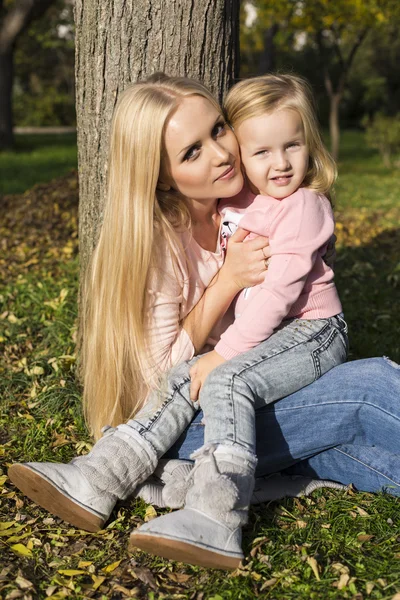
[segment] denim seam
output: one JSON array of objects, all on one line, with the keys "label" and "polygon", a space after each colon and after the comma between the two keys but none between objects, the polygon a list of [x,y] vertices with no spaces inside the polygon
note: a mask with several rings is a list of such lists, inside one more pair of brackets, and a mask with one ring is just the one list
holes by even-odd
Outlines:
[{"label": "denim seam", "polygon": [[[175,384],[171,394],[169,396],[160,406],[156,411],[153,416],[149,418],[147,426],[142,425],[139,431],[140,434],[150,431],[155,423],[159,418],[169,404],[174,401],[176,394],[180,392],[181,388],[185,385],[190,382],[190,377],[189,377],[178,384]],[[194,403],[190,402],[193,406],[194,409]]]},{"label": "denim seam", "polygon": [[398,487],[400,487],[400,484],[377,469],[368,464],[336,447],[332,448],[340,453],[341,453],[349,458],[373,471],[386,479],[391,482]]},{"label": "denim seam", "polygon": [[335,327],[331,324],[331,331],[326,339],[319,347],[312,351],[312,356],[314,365],[315,373],[315,379],[318,379],[321,375],[321,365],[319,357],[322,352],[326,351],[332,344],[339,333]]},{"label": "denim seam", "polygon": [[[248,389],[252,396],[253,392],[250,386],[244,379],[240,377],[240,373],[232,376],[230,385],[229,402],[230,407],[231,423],[233,434],[232,441],[238,444],[243,447],[242,443],[237,441],[236,429],[236,425],[238,421],[237,415],[234,412],[235,403],[233,400],[233,391],[235,384],[236,379],[240,380]],[[253,408],[255,412],[254,404],[253,402]]]},{"label": "denim seam", "polygon": [[[339,404],[352,404],[350,403],[358,404],[362,406],[369,406],[379,410],[381,412],[400,422],[400,418],[379,406],[368,402],[362,402],[355,400],[347,400],[343,401],[340,401]],[[307,409],[311,406],[316,406],[320,407],[326,405],[338,405],[338,401],[325,401],[312,404],[308,403],[306,407]],[[288,407],[279,409],[279,402],[275,403],[274,410],[276,412],[281,411],[295,410],[299,409],[304,408],[304,406]]]},{"label": "denim seam", "polygon": [[249,365],[246,366],[236,374],[240,376],[247,371],[256,367],[267,360],[274,358],[288,351],[288,350],[292,350],[300,346],[316,341],[316,338],[324,333],[326,329],[330,327],[330,323],[326,323],[321,330],[316,333],[309,338],[293,344],[289,346],[286,346],[279,351],[269,355],[260,357],[258,360]]}]

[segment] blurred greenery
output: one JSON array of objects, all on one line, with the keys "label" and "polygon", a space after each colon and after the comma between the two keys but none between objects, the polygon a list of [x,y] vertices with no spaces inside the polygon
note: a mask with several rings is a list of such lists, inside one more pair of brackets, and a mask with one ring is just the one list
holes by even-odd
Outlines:
[{"label": "blurred greenery", "polygon": [[21,193],[37,183],[43,183],[66,173],[77,166],[77,158],[76,135],[72,133],[68,134],[36,134],[28,135],[22,134],[16,136],[16,151],[5,151],[0,153],[0,194],[10,194]]}]

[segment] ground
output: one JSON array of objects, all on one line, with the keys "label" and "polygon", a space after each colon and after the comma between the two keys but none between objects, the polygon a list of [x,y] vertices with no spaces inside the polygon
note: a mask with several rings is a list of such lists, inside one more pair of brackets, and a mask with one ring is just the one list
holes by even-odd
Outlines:
[{"label": "ground", "polygon": [[[253,508],[243,541],[246,557],[243,567],[231,574],[210,571],[150,557],[144,553],[128,553],[127,545],[130,529],[154,515],[154,509],[136,501],[117,506],[106,529],[94,535],[78,531],[46,513],[22,496],[7,479],[7,466],[16,460],[66,460],[91,448],[80,411],[81,391],[75,377],[76,305],[78,262],[77,219],[78,187],[75,171],[56,180],[36,187],[23,194],[0,196],[0,395],[0,597],[9,600],[16,598],[174,598],[208,600],[267,598],[272,599],[400,599],[400,501],[384,493],[373,495],[354,491],[320,491],[305,499],[290,499]],[[365,148],[360,132],[345,133],[335,205],[338,237],[337,280],[350,330],[351,359],[384,354],[400,360],[398,303],[400,280],[399,206],[394,172],[383,168],[375,154]]]}]

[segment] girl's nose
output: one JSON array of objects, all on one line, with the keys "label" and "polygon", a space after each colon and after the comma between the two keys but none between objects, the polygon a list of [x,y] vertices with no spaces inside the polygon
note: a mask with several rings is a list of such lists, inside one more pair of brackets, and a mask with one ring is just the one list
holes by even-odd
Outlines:
[{"label": "girl's nose", "polygon": [[278,170],[285,170],[289,168],[290,164],[286,154],[284,151],[278,151],[274,156],[274,168]]}]

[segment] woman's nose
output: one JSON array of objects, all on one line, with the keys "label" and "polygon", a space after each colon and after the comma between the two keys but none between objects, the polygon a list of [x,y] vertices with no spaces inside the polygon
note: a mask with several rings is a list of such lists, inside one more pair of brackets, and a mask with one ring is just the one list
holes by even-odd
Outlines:
[{"label": "woman's nose", "polygon": [[222,162],[226,162],[229,158],[230,154],[228,150],[221,144],[217,141],[213,141],[212,144],[212,152],[214,160],[219,163]]}]

